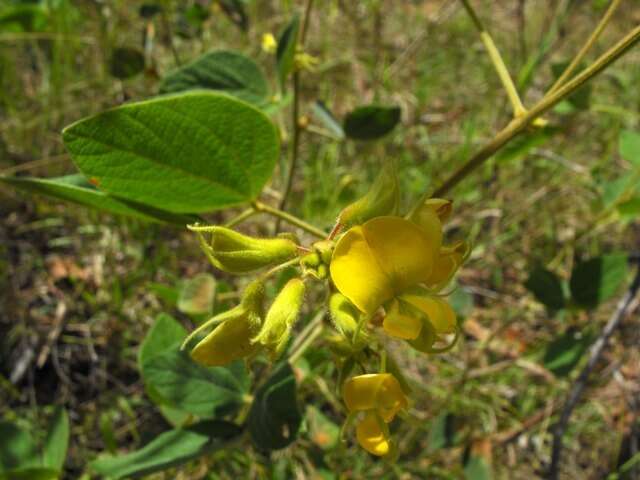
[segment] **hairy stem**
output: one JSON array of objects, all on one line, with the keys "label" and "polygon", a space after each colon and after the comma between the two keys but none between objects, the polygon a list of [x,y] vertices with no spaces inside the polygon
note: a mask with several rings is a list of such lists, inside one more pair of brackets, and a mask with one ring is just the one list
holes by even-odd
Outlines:
[{"label": "hairy stem", "polygon": [[323,231],[312,225],[295,216],[281,210],[257,201],[253,203],[253,208],[257,211],[267,213],[281,220],[296,226],[309,233],[319,238],[326,238],[327,234]]}]

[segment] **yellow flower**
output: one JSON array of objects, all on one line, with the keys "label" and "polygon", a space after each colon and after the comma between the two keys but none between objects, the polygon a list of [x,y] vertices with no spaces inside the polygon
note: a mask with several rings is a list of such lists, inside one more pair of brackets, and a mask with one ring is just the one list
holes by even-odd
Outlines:
[{"label": "yellow flower", "polygon": [[269,54],[275,53],[277,48],[277,42],[273,34],[270,33],[266,33],[262,35],[261,49],[266,53]]},{"label": "yellow flower", "polygon": [[374,455],[383,456],[390,452],[390,440],[386,424],[391,422],[399,411],[407,408],[407,400],[397,379],[389,373],[380,374],[367,374],[353,377],[346,381],[343,388],[343,396],[347,407],[350,413],[365,412],[363,417],[356,426],[356,438],[361,446]]},{"label": "yellow flower", "polygon": [[449,305],[435,294],[446,285],[465,258],[468,250],[465,243],[461,242],[450,247],[442,246],[442,222],[448,218],[451,210],[450,202],[438,199],[430,199],[412,215],[410,220],[394,216],[376,217],[347,231],[337,242],[330,266],[331,277],[337,289],[367,316],[372,316],[380,306],[384,306],[386,313],[382,328],[391,336],[411,341],[417,341],[416,348],[427,352],[426,343],[433,342],[441,335],[455,332],[455,314]]}]

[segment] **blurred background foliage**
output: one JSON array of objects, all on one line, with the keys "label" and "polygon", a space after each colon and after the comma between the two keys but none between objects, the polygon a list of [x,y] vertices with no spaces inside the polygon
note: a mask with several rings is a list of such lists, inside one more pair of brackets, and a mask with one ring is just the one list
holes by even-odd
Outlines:
[{"label": "blurred background foliage", "polygon": [[[547,115],[551,127],[518,138],[452,193],[457,214],[448,229],[450,238],[470,235],[475,249],[459,276],[453,298],[465,332],[457,348],[441,356],[425,356],[399,348],[396,356],[413,388],[412,421],[394,423],[401,451],[397,464],[386,464],[337,439],[345,410],[333,386],[336,373],[327,347],[311,348],[293,364],[303,422],[294,445],[269,455],[237,445],[204,455],[152,478],[407,478],[528,479],[541,474],[549,460],[550,427],[588,350],[630,279],[626,262],[637,260],[640,242],[640,54],[637,48]],[[144,371],[141,346],[158,316],[178,333],[236,302],[238,279],[212,272],[191,235],[182,229],[100,212],[21,192],[0,184],[0,429],[18,450],[0,455],[0,466],[7,471],[21,455],[32,458],[30,478],[63,468],[63,478],[92,478],[88,464],[104,452],[121,453],[137,450],[169,429],[172,412],[161,411],[141,376]],[[454,0],[329,0],[317,3],[309,24],[307,51],[320,60],[316,69],[301,76],[301,113],[310,120],[301,145],[302,167],[294,181],[291,211],[322,228],[330,229],[339,210],[367,190],[385,158],[397,159],[405,208],[427,189],[435,187],[510,118],[509,105],[470,20]],[[254,59],[268,77],[270,96],[278,93],[278,74],[273,56],[261,51],[262,34],[281,32],[301,5],[297,1],[200,0],[148,2],[80,0],[1,0],[0,5],[0,175],[53,177],[76,172],[59,134],[71,122],[122,103],[152,97],[168,85],[167,74],[211,50],[236,50]],[[638,460],[640,383],[638,304],[622,326],[569,425],[561,473],[566,478],[629,478]],[[528,104],[539,99],[591,32],[609,2],[601,0],[481,0],[476,3]],[[379,141],[344,139],[339,125],[348,113],[365,104],[381,104],[401,113],[400,123]],[[622,6],[590,56],[599,54],[640,21],[640,5],[630,0]],[[289,96],[274,97],[270,117],[280,125],[285,146],[290,139]],[[50,450],[70,428],[69,450],[63,465],[59,454]],[[265,218],[241,228],[247,233],[266,234],[274,228]],[[276,200],[284,180],[278,171],[262,197]],[[207,215],[212,224],[233,217],[234,211]],[[344,127],[357,132],[357,119]],[[248,373],[258,380],[262,369]]]}]

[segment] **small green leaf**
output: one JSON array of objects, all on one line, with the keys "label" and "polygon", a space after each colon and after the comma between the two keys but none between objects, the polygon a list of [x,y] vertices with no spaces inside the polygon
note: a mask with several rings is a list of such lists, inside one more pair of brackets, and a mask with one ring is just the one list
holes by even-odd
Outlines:
[{"label": "small green leaf", "polygon": [[289,75],[293,72],[295,65],[295,56],[297,45],[300,20],[298,14],[296,14],[282,32],[279,37],[276,55],[276,61],[280,88],[283,93],[286,89],[286,81]]},{"label": "small green leaf", "polygon": [[62,470],[65,460],[68,446],[70,429],[68,415],[65,409],[61,407],[57,407],[50,422],[49,428],[45,440],[43,448],[43,466],[48,467],[54,470]]},{"label": "small green leaf", "polygon": [[577,365],[584,354],[588,349],[593,339],[591,335],[585,332],[579,332],[569,328],[564,334],[553,341],[546,346],[543,359],[543,363],[544,367],[555,375],[561,377],[567,376]]},{"label": "small green leaf", "polygon": [[0,181],[27,192],[44,195],[112,213],[141,219],[147,221],[159,221],[183,225],[192,222],[194,218],[189,216],[174,214],[144,205],[138,205],[133,202],[121,201],[96,188],[86,180],[85,176],[78,174],[54,178],[4,177],[0,176]]},{"label": "small green leaf", "polygon": [[537,300],[551,310],[559,310],[565,307],[565,301],[562,283],[556,274],[541,267],[535,267],[530,273],[528,279],[525,284],[526,288],[531,291]]},{"label": "small green leaf", "polygon": [[239,435],[241,431],[237,426],[231,423],[222,421],[205,421],[186,428],[171,430],[163,433],[139,450],[117,457],[104,457],[93,461],[90,465],[95,472],[106,477],[114,479],[127,478],[137,478],[171,468],[224,447],[230,441]]},{"label": "small green leaf", "polygon": [[177,213],[197,213],[219,209],[247,202],[256,198],[271,175],[279,155],[279,136],[273,123],[259,110],[243,102],[223,94],[198,91],[166,96],[121,106],[80,121],[63,130],[64,143],[78,167],[87,177],[95,180],[103,191],[124,199]]},{"label": "small green leaf", "polygon": [[493,478],[491,470],[489,466],[486,462],[482,457],[472,455],[465,464],[464,471],[464,476],[465,480],[490,480]]},{"label": "small green leaf", "polygon": [[296,395],[296,383],[293,371],[288,363],[283,363],[274,368],[274,372],[262,387],[257,391],[249,414],[248,423],[252,440],[259,449],[269,451],[283,448],[290,444],[296,437],[302,418],[298,407]]},{"label": "small green leaf", "polygon": [[214,299],[216,290],[216,282],[212,275],[205,273],[201,273],[191,279],[184,281],[177,304],[178,309],[184,313],[193,315],[204,314],[210,314],[213,310]]},{"label": "small green leaf", "polygon": [[158,355],[154,355],[142,363],[142,375],[146,385],[151,386],[172,407],[205,418],[215,418],[235,411],[242,405],[244,396],[248,389],[248,379],[243,362],[236,362],[224,367],[206,367],[196,364],[189,355],[176,346]]},{"label": "small green leaf", "polygon": [[338,139],[344,139],[345,135],[343,128],[324,102],[317,100],[312,106],[312,111],[315,117]]},{"label": "small green leaf", "polygon": [[574,267],[571,275],[570,284],[571,294],[576,304],[588,309],[594,308],[614,296],[626,277],[628,269],[626,254],[611,254],[590,259],[586,261],[577,263]]},{"label": "small green leaf", "polygon": [[256,105],[262,105],[266,103],[269,95],[268,83],[261,70],[255,62],[248,57],[232,51],[217,51],[208,53],[199,57],[189,64],[185,65],[170,73],[163,79],[160,88],[160,93],[173,93],[196,89],[207,89],[221,91]]},{"label": "small green leaf", "polygon": [[400,121],[401,115],[401,111],[400,107],[394,106],[389,107],[372,105],[368,106],[359,107],[347,114],[345,119],[343,128],[347,137],[358,140],[373,140],[382,137],[392,131]]},{"label": "small green leaf", "polygon": [[11,422],[0,422],[0,452],[0,471],[4,471],[20,469],[37,468],[41,466],[41,461],[40,453],[36,444],[30,432]]},{"label": "small green leaf", "polygon": [[114,77],[122,80],[130,78],[137,75],[143,71],[145,66],[145,58],[143,52],[136,48],[126,47],[113,49],[109,62],[109,71]]},{"label": "small green leaf", "polygon": [[640,133],[628,130],[626,130],[621,132],[619,139],[619,152],[622,157],[636,166],[640,168]]}]

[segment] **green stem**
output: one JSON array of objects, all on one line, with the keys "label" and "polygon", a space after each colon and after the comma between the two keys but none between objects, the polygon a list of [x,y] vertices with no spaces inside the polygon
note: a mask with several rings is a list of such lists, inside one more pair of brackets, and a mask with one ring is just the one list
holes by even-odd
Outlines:
[{"label": "green stem", "polygon": [[[601,72],[625,53],[640,40],[640,25],[630,31],[623,39],[602,55],[591,65],[575,77],[560,87],[555,91],[544,97],[524,115],[513,120],[490,141],[457,170],[433,193],[433,197],[442,197],[487,160],[493,156],[496,152],[524,130],[533,121],[568,96],[573,93],[585,83]],[[425,193],[415,208],[422,204],[429,197],[429,193]]]},{"label": "green stem", "polygon": [[272,268],[263,274],[262,274],[260,279],[265,280],[270,277],[276,273],[285,269],[291,266],[297,265],[299,263],[299,259],[300,258],[296,257]]},{"label": "green stem", "polygon": [[324,326],[321,322],[323,316],[319,316],[320,320],[319,324],[307,335],[296,350],[292,352],[288,359],[291,364],[294,364],[306,351],[318,337],[320,337],[324,330]]},{"label": "green stem", "polygon": [[240,213],[240,214],[226,222],[224,226],[228,228],[231,228],[243,222],[247,219],[259,213],[255,208],[250,208]]},{"label": "green stem", "polygon": [[323,231],[297,217],[281,210],[277,208],[271,207],[256,200],[253,204],[253,208],[257,211],[267,213],[300,228],[305,231],[319,238],[326,239],[327,233]]},{"label": "green stem", "polygon": [[471,5],[468,0],[461,0],[462,4],[480,33],[480,37],[488,53],[494,67],[500,79],[510,101],[514,112],[514,116],[518,117],[525,114],[526,110],[521,100],[514,83],[510,75],[502,57],[499,52],[492,38]]},{"label": "green stem", "polygon": [[607,10],[597,26],[590,36],[587,41],[575,57],[548,91],[547,95],[556,91],[568,79],[578,66],[595,43],[602,33],[620,4],[622,0],[612,0]]}]

